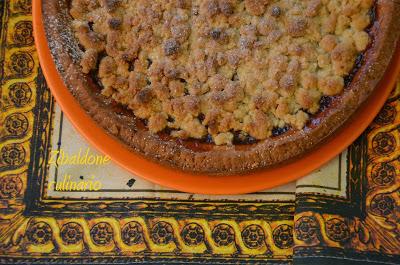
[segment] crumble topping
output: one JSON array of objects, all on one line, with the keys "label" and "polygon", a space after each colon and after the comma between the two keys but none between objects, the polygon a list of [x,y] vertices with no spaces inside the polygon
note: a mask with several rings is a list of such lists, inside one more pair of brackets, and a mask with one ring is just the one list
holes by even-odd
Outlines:
[{"label": "crumble topping", "polygon": [[81,63],[84,74],[95,70],[103,86],[102,94],[131,109],[137,118],[146,119],[149,130],[154,134],[168,128],[172,137],[200,139],[210,135],[216,145],[231,144],[236,132],[244,139],[248,136],[261,140],[272,136],[274,128],[283,129],[289,126],[300,130],[304,128],[311,114],[318,113],[321,97],[341,94],[345,86],[344,78],[352,71],[358,55],[366,49],[370,41],[366,28],[370,23],[369,13],[374,0],[243,0],[72,0],[70,13],[73,18],[73,26],[76,36],[84,50]]}]

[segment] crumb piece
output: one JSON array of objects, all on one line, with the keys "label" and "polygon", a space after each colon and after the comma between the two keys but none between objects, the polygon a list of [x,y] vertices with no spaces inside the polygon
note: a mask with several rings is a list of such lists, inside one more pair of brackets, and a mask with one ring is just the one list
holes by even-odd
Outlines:
[{"label": "crumb piece", "polygon": [[232,144],[233,138],[233,134],[229,132],[225,133],[221,133],[217,135],[214,137],[214,141],[216,145],[228,145]]},{"label": "crumb piece", "polygon": [[83,73],[87,74],[92,70],[96,68],[97,62],[98,53],[97,52],[95,49],[89,49],[87,50],[86,50],[83,56],[80,64],[82,68]]}]

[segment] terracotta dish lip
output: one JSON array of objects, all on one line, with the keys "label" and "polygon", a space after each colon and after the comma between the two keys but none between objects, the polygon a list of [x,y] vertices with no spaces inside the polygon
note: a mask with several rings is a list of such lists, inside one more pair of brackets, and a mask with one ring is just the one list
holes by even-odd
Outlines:
[{"label": "terracotta dish lip", "polygon": [[35,41],[42,70],[53,95],[63,111],[77,130],[99,151],[110,156],[112,160],[135,175],[160,185],[186,192],[204,194],[243,194],[268,189],[294,181],[321,167],[339,154],[358,138],[373,120],[384,104],[396,82],[400,69],[400,47],[399,42],[391,62],[387,68],[386,73],[365,104],[360,107],[350,120],[323,144],[310,151],[297,159],[275,167],[255,171],[247,174],[219,175],[197,174],[179,170],[159,164],[131,151],[128,147],[110,135],[98,125],[84,110],[65,85],[57,70],[49,49],[42,19],[42,0],[33,0],[33,24]]}]

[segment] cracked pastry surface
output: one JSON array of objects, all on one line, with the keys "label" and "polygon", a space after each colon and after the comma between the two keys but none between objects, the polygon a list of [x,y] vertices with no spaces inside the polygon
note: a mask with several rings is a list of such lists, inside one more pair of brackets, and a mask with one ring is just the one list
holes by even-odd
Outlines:
[{"label": "cracked pastry surface", "polygon": [[84,73],[95,72],[103,85],[102,94],[131,109],[136,117],[147,120],[149,132],[156,133],[168,128],[172,137],[201,139],[210,134],[216,145],[230,145],[234,137],[233,133],[240,133],[244,138],[250,136],[259,140],[271,137],[274,128],[283,128],[287,126],[300,130],[305,126],[311,115],[319,111],[321,97],[340,95],[345,87],[345,77],[352,71],[358,55],[368,47],[371,38],[365,30],[370,24],[370,11],[374,0],[298,0],[168,0],[153,1],[139,0],[72,0],[70,12],[76,37],[85,51],[80,64]]}]

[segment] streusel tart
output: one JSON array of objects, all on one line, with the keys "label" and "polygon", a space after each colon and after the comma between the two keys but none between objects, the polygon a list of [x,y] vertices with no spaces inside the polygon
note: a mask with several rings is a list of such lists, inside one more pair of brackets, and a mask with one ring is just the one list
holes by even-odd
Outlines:
[{"label": "streusel tart", "polygon": [[347,122],[373,91],[386,69],[393,55],[400,33],[400,5],[390,0],[155,0],[60,0],[56,1],[42,1],[46,31],[53,56],[65,83],[84,108],[98,124],[138,153],[156,161],[179,169],[202,173],[219,174],[241,173],[276,165],[300,156],[320,144]]}]

